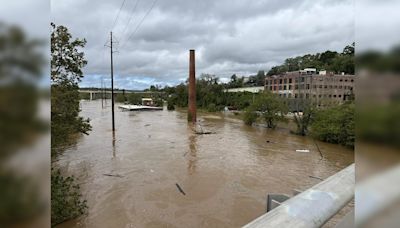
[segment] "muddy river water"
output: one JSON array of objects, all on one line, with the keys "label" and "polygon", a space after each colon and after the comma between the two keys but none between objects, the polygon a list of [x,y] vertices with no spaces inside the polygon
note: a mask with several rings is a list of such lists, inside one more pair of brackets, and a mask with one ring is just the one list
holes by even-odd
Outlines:
[{"label": "muddy river water", "polygon": [[[191,124],[187,123],[185,111],[156,111],[134,112],[123,111],[116,108],[116,131],[114,137],[111,128],[111,116],[110,107],[103,109],[100,101],[81,101],[81,116],[90,118],[93,129],[88,136],[82,136],[58,158],[57,165],[66,173],[75,175],[82,188],[82,193],[88,202],[88,214],[80,218],[60,224],[59,227],[241,227],[265,212],[267,193],[292,194],[294,189],[304,190],[320,182],[319,178],[324,179],[354,162],[354,151],[338,145],[317,142],[324,158],[322,158],[312,138],[290,134],[288,129],[280,128],[273,130],[261,127],[247,126],[232,114],[216,113],[198,113],[198,118],[203,128],[216,133],[207,135],[196,135]],[[308,153],[296,152],[296,149],[308,149]],[[177,187],[178,183],[185,195]]]}]

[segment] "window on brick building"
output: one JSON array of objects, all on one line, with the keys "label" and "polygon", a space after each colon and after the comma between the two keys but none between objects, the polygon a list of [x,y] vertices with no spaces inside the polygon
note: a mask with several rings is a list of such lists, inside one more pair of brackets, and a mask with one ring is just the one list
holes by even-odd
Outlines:
[{"label": "window on brick building", "polygon": [[286,84],[285,86],[284,84],[284,90],[288,89],[287,88]]},{"label": "window on brick building", "polygon": [[289,78],[289,83],[292,83],[292,78]]},{"label": "window on brick building", "polygon": [[306,89],[310,89],[310,84],[307,84],[306,87]]}]

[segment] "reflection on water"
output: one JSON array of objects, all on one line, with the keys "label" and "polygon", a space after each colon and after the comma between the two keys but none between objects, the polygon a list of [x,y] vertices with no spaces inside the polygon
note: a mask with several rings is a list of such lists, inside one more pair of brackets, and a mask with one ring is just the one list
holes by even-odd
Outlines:
[{"label": "reflection on water", "polygon": [[[61,224],[60,227],[236,227],[243,225],[264,213],[267,193],[279,193],[292,194],[293,189],[304,190],[319,182],[315,177],[324,179],[350,164],[354,161],[353,152],[341,146],[318,142],[318,146],[323,154],[323,159],[311,138],[293,135],[286,129],[271,130],[259,127],[249,127],[233,116],[220,114],[199,113],[199,120],[203,128],[216,134],[204,135],[195,135],[193,125],[187,123],[186,113],[179,111],[126,112],[116,109],[116,133],[111,132],[111,117],[110,108],[101,109],[101,101],[82,101],[82,116],[90,118],[93,129],[89,136],[83,136],[78,139],[76,147],[67,149],[57,163],[65,171],[76,176],[81,184],[83,193],[88,201],[89,212],[87,216]],[[308,149],[310,153],[298,153],[295,149]],[[180,192],[176,185],[180,186],[186,195]]]}]

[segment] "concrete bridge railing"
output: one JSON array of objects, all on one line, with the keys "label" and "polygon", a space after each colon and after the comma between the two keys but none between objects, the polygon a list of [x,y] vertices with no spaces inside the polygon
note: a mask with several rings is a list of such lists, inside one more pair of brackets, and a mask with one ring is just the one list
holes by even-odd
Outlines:
[{"label": "concrete bridge railing", "polygon": [[243,227],[248,228],[288,227],[305,228],[320,227],[324,224],[340,210],[350,202],[354,198],[355,182],[355,165],[353,164],[305,191],[285,201],[279,206],[267,213],[261,216]]}]

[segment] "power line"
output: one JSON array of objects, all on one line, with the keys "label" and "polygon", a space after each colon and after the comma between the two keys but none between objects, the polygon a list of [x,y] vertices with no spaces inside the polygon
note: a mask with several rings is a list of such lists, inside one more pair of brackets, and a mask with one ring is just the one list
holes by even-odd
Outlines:
[{"label": "power line", "polygon": [[145,19],[150,13],[154,7],[158,0],[154,0],[153,3],[147,12],[137,26],[133,32],[127,39],[123,46],[125,46],[125,45],[130,38],[135,35],[135,34],[138,30]]},{"label": "power line", "polygon": [[132,19],[134,13],[140,0],[136,0],[136,2],[132,10],[131,11],[130,16],[128,20],[128,22],[125,27],[122,33],[122,34],[121,38],[122,37],[124,36],[127,29]]},{"label": "power line", "polygon": [[124,5],[126,0],[123,0],[123,1],[119,10],[117,16],[114,21],[114,23],[111,30],[113,30],[119,17],[121,11]]}]

